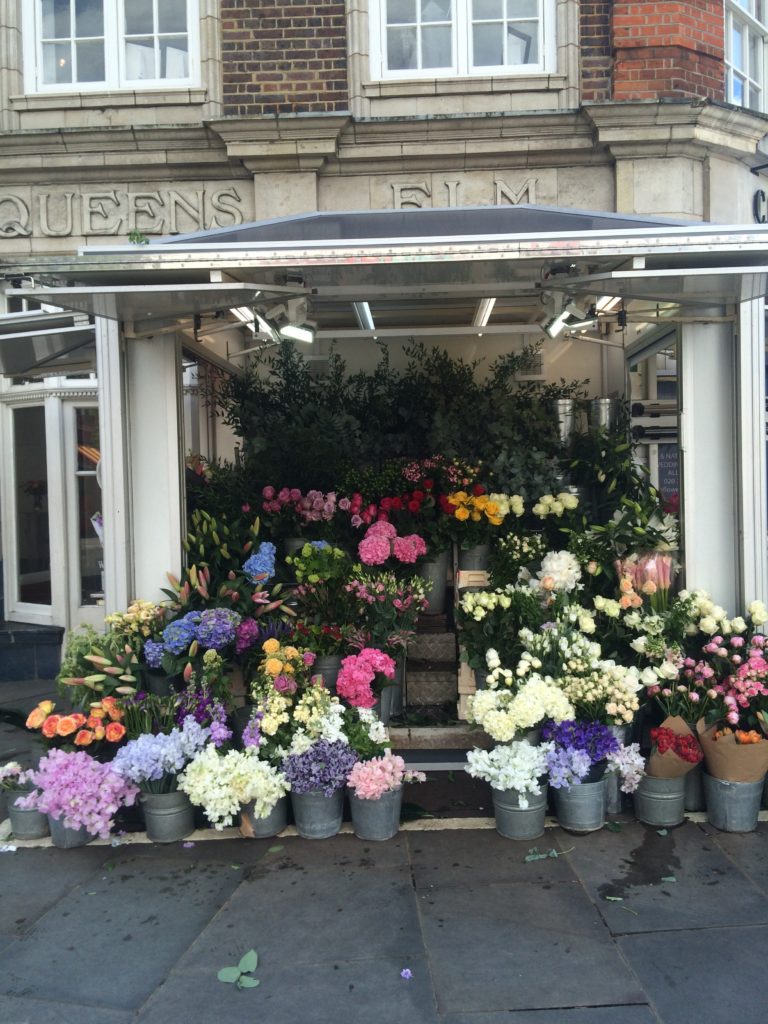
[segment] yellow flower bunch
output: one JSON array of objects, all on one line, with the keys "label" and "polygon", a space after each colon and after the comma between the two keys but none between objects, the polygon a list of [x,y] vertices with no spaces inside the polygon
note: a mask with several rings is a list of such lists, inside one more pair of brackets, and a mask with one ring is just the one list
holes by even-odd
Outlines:
[{"label": "yellow flower bunch", "polygon": [[166,611],[164,607],[149,601],[134,600],[125,612],[112,614],[105,619],[106,623],[113,632],[128,637],[136,636],[149,637],[162,629],[165,624]]},{"label": "yellow flower bunch", "polygon": [[474,522],[486,521],[492,525],[499,526],[512,507],[506,495],[471,494],[465,491],[458,491],[448,495],[448,501],[452,507],[452,514],[454,518],[461,522],[469,521]]},{"label": "yellow flower bunch", "polygon": [[273,691],[265,694],[259,704],[260,710],[264,713],[259,725],[260,732],[268,736],[275,736],[280,726],[290,722],[290,712],[292,701],[290,696]]},{"label": "yellow flower bunch", "polygon": [[307,667],[304,660],[302,651],[291,645],[282,646],[276,638],[270,638],[263,643],[262,648],[265,656],[260,669],[266,676],[274,678],[281,674],[294,675],[304,673]]}]

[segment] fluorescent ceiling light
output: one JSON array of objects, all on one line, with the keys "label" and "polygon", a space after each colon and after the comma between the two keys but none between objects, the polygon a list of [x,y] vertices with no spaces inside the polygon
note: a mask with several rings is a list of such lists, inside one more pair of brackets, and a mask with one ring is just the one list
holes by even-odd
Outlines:
[{"label": "fluorescent ceiling light", "polygon": [[258,327],[259,333],[265,336],[270,340],[276,343],[280,342],[280,335],[274,324],[259,313],[255,313],[255,321]]},{"label": "fluorescent ceiling light", "polygon": [[289,324],[280,328],[279,333],[282,338],[301,342],[309,344],[313,343],[315,335],[315,329],[306,324],[300,325]]},{"label": "fluorescent ceiling light", "polygon": [[495,297],[481,299],[478,303],[472,321],[473,326],[485,327],[488,323],[496,301]]},{"label": "fluorescent ceiling light", "polygon": [[620,296],[613,296],[605,295],[597,300],[595,309],[600,313],[609,313],[615,310],[623,301]]},{"label": "fluorescent ceiling light", "polygon": [[596,317],[587,318],[569,323],[566,325],[567,331],[584,330],[595,326],[597,322]]},{"label": "fluorescent ceiling light", "polygon": [[255,319],[255,315],[253,309],[244,306],[230,308],[229,312],[237,319],[243,323],[253,326]]},{"label": "fluorescent ceiling light", "polygon": [[372,331],[376,328],[369,303],[366,300],[361,302],[353,302],[352,305],[359,327],[365,330]]},{"label": "fluorescent ceiling light", "polygon": [[546,324],[544,329],[549,336],[555,338],[565,330],[566,322],[571,314],[566,308],[561,313]]}]

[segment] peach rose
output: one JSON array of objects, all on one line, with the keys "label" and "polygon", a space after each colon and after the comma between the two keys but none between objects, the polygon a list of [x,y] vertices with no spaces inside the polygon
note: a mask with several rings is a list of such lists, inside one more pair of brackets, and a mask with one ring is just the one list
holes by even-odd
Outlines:
[{"label": "peach rose", "polygon": [[94,733],[87,729],[80,729],[77,733],[74,740],[75,745],[80,746],[88,746],[94,741]]},{"label": "peach rose", "polygon": [[293,646],[288,646],[284,648],[284,653],[287,658],[295,659],[299,659],[299,651]]},{"label": "peach rose", "polygon": [[624,576],[620,579],[619,588],[622,594],[630,594],[633,590],[633,583],[629,577]]},{"label": "peach rose", "polygon": [[119,706],[113,705],[108,708],[108,715],[111,721],[116,723],[122,721],[123,717],[123,711]]},{"label": "peach rose", "polygon": [[97,728],[102,727],[102,722],[101,718],[95,715],[91,714],[87,719],[85,723],[88,729],[93,730]]},{"label": "peach rose", "polygon": [[70,717],[76,722],[76,726],[78,729],[85,725],[87,720],[85,715],[81,713],[73,713]]},{"label": "peach rose", "polygon": [[94,731],[94,739],[98,741],[105,739],[105,730],[103,726],[98,726]]},{"label": "peach rose", "polygon": [[117,743],[125,737],[126,730],[124,726],[117,722],[110,722],[106,727],[105,733],[107,741]]},{"label": "peach rose", "polygon": [[48,716],[48,713],[38,706],[28,715],[26,722],[26,727],[29,729],[39,729],[43,724]]},{"label": "peach rose", "polygon": [[91,705],[90,717],[92,717],[100,719],[104,719],[106,716],[106,712],[99,702]]},{"label": "peach rose", "polygon": [[61,717],[60,715],[51,715],[46,718],[41,729],[43,736],[50,739],[56,736],[57,732],[57,728]]},{"label": "peach rose", "polygon": [[262,648],[265,654],[275,654],[280,648],[280,642],[275,638],[269,638],[263,643]]},{"label": "peach rose", "polygon": [[268,658],[264,666],[266,673],[274,677],[278,675],[283,669],[283,662],[276,658]]},{"label": "peach rose", "polygon": [[78,725],[73,716],[68,715],[66,716],[60,716],[56,729],[56,734],[62,737],[69,736],[77,730]]}]

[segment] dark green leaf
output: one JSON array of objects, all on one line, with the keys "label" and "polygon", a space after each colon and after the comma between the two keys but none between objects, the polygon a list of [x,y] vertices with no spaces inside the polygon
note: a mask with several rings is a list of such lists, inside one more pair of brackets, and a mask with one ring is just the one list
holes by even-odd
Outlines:
[{"label": "dark green leaf", "polygon": [[674,875],[670,875],[668,876],[662,876],[661,881],[667,883],[675,883],[678,881]]},{"label": "dark green leaf", "polygon": [[605,828],[609,831],[616,833],[621,832],[622,828],[620,823],[611,821],[606,821]]},{"label": "dark green leaf", "polygon": [[607,901],[616,902],[623,902],[623,898],[622,897],[612,896],[606,896],[603,898]]},{"label": "dark green leaf", "polygon": [[284,849],[283,845],[275,845],[270,847],[267,852],[272,853],[276,853],[280,852]]}]

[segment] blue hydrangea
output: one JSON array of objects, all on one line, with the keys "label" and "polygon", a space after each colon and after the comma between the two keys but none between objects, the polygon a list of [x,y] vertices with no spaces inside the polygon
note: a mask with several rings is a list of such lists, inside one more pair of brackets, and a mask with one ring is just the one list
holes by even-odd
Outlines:
[{"label": "blue hydrangea", "polygon": [[168,734],[142,734],[118,750],[112,763],[114,771],[136,784],[145,792],[167,792],[175,787],[175,777],[196,754],[205,746],[210,734],[210,729],[201,727],[194,719],[188,718],[181,729],[175,728]]},{"label": "blue hydrangea", "polygon": [[163,643],[158,641],[148,640],[144,643],[143,653],[145,662],[151,669],[157,669],[161,667],[162,663],[162,659],[165,652],[165,647]]},{"label": "blue hydrangea", "polygon": [[251,583],[265,583],[275,575],[275,564],[276,546],[270,542],[262,542],[257,551],[247,559],[242,568]]},{"label": "blue hydrangea", "polygon": [[198,612],[189,612],[181,618],[169,624],[163,631],[163,638],[165,649],[172,654],[179,655],[186,653],[192,643],[197,637],[197,626],[202,615]]},{"label": "blue hydrangea", "polygon": [[196,635],[201,646],[206,649],[221,650],[236,639],[236,628],[241,620],[241,616],[231,609],[219,608],[205,610],[201,613]]},{"label": "blue hydrangea", "polygon": [[321,540],[315,541],[310,541],[311,546],[319,550],[322,550],[330,547],[329,541]]}]

